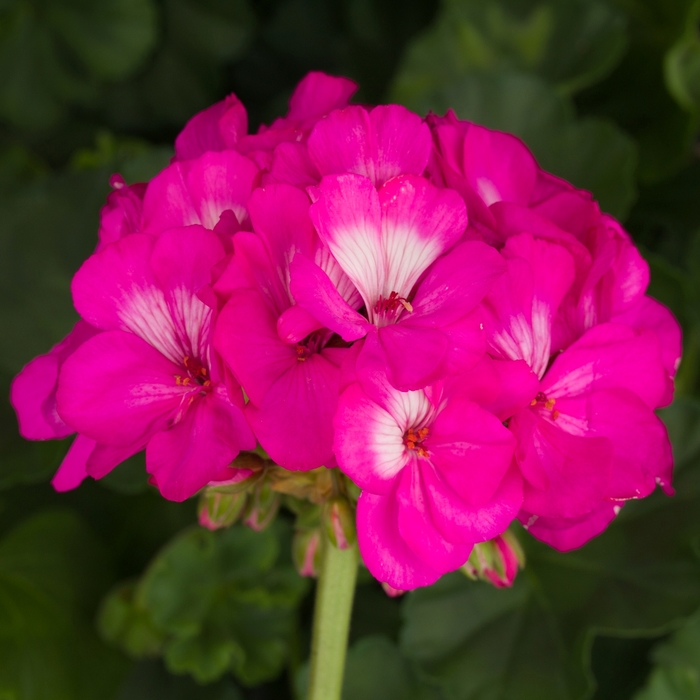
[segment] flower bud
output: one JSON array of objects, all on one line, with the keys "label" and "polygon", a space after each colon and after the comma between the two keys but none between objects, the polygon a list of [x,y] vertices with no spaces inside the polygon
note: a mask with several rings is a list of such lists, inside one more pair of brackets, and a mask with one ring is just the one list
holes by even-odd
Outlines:
[{"label": "flower bud", "polygon": [[198,508],[198,517],[200,525],[209,529],[214,530],[231,526],[240,516],[246,504],[247,496],[246,492],[228,493],[223,493],[213,489],[206,489],[201,495]]},{"label": "flower bud", "polygon": [[292,555],[294,564],[299,574],[306,577],[317,577],[319,572],[320,563],[321,537],[321,532],[319,528],[309,529],[297,530],[294,536],[292,544]]},{"label": "flower bud", "polygon": [[473,579],[479,579],[489,582],[497,587],[510,587],[514,582],[518,569],[523,567],[525,563],[524,553],[515,536],[511,532],[507,531],[492,540],[475,545],[467,562],[463,565],[462,570],[466,575]]},{"label": "flower bud", "polygon": [[343,497],[338,496],[330,499],[324,504],[323,515],[323,523],[325,527],[327,535],[331,543],[339,549],[348,549],[356,540],[355,517],[354,510],[347,499]]},{"label": "flower bud", "polygon": [[280,495],[273,490],[271,484],[266,478],[258,482],[248,502],[248,506],[244,518],[244,524],[257,532],[266,528],[273,520],[279,508],[280,502]]}]

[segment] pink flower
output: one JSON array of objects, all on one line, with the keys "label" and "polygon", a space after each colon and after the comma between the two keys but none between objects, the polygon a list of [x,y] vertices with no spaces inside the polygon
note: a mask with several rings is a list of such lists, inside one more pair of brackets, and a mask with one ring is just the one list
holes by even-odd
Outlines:
[{"label": "pink flower", "polygon": [[483,243],[472,241],[453,248],[467,226],[464,205],[454,191],[437,189],[423,178],[412,175],[393,177],[376,191],[369,178],[357,175],[327,176],[312,194],[316,201],[311,208],[311,216],[321,238],[361,295],[367,315],[367,319],[346,303],[325,274],[298,253],[291,265],[291,290],[298,304],[346,341],[352,341],[377,332],[388,369],[390,381],[403,390],[419,388],[448,374],[462,371],[474,365],[483,355],[483,335],[476,307],[504,268],[499,255]]},{"label": "pink flower", "polygon": [[[358,381],[350,383],[341,396],[335,422],[335,450],[340,468],[363,490],[358,503],[357,520],[359,549],[372,575],[396,589],[407,590],[432,583],[443,574],[464,565],[474,543],[487,540],[503,532],[520,508],[522,497],[521,478],[510,468],[515,441],[498,418],[474,401],[495,401],[510,391],[495,368],[499,364],[490,359],[467,375],[417,391],[400,392],[387,381],[385,366],[374,336],[369,337],[356,365]],[[487,382],[481,381],[481,372],[488,374]],[[530,374],[524,364],[520,371]]]},{"label": "pink flower", "polygon": [[516,460],[524,479],[523,519],[532,525],[531,516],[549,518],[549,527],[531,531],[545,538],[561,518],[572,524],[587,515],[600,521],[603,503],[647,496],[658,483],[670,491],[672,460],[666,429],[652,411],[663,403],[668,388],[660,341],[655,333],[612,322],[594,326],[551,361],[552,326],[559,307],[575,280],[573,257],[561,246],[523,234],[509,238],[503,252],[509,264],[509,272],[494,285],[484,304],[491,352],[504,359],[524,359],[541,380],[529,404],[514,413],[508,424],[518,440]]},{"label": "pink flower", "polygon": [[211,268],[225,255],[217,236],[197,226],[166,231],[158,238],[136,233],[108,246],[88,259],[74,277],[72,288],[76,309],[90,324],[104,331],[87,340],[70,355],[61,368],[57,396],[58,412],[64,422],[80,434],[104,446],[99,460],[92,456],[86,467],[90,475],[98,479],[127,457],[146,447],[147,470],[165,498],[182,501],[222,473],[240,449],[252,449],[256,443],[242,415],[242,397],[235,381],[221,372],[211,346],[212,310],[198,299],[195,293],[208,282]]},{"label": "pink flower", "polygon": [[235,148],[239,141],[247,135],[248,123],[247,114],[244,106],[235,95],[231,94],[221,101],[200,112],[190,119],[175,140],[175,159],[179,161],[197,158],[209,151],[221,151]]},{"label": "pink flower", "polygon": [[110,179],[110,184],[114,189],[108,196],[107,201],[100,213],[100,227],[98,233],[99,242],[97,248],[99,250],[106,245],[119,239],[126,235],[140,231],[142,214],[143,200],[147,185],[143,182],[127,186],[121,175],[115,174]]},{"label": "pink flower", "polygon": [[288,469],[303,470],[332,465],[333,418],[339,393],[340,369],[347,348],[328,345],[333,333],[295,304],[289,289],[290,259],[302,254],[330,276],[352,306],[359,306],[359,296],[343,272],[318,239],[309,217],[310,202],[305,192],[287,185],[271,185],[255,191],[248,204],[255,233],[240,232],[233,238],[234,256],[214,287],[215,292],[227,300],[217,321],[214,341],[216,348],[240,382],[250,400],[246,407],[246,415],[258,439],[273,460]]}]

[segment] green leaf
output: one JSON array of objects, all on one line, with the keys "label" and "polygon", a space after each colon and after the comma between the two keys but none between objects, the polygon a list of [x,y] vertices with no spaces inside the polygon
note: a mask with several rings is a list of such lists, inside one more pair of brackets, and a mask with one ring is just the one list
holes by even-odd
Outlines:
[{"label": "green leaf", "polygon": [[627,13],[629,20],[629,49],[615,70],[606,79],[577,95],[577,107],[588,115],[611,119],[634,138],[640,148],[639,178],[646,183],[658,182],[674,174],[691,161],[695,134],[698,126],[696,117],[681,107],[668,91],[664,75],[665,54],[684,33],[692,0],[617,0],[616,4]]},{"label": "green leaf", "polygon": [[434,25],[412,44],[395,80],[394,95],[400,102],[415,103],[419,94],[428,91],[440,91],[458,82],[475,70],[497,71],[502,70],[531,72],[555,84],[565,92],[573,92],[597,81],[613,68],[621,56],[626,44],[624,15],[603,2],[587,0],[501,0],[485,3],[478,0],[448,0]]},{"label": "green leaf", "polygon": [[644,688],[635,696],[634,700],[697,700],[700,696],[700,614],[695,614],[667,640],[656,646],[652,652],[652,659],[657,663]]},{"label": "green leaf", "polygon": [[98,82],[123,78],[138,68],[155,43],[157,26],[155,8],[151,0],[104,0],[98,3],[87,0],[15,0],[0,8],[0,87],[0,116],[22,129],[41,129],[49,126],[61,117],[68,103],[87,103],[96,99]]},{"label": "green leaf", "polygon": [[307,581],[299,577],[289,562],[280,562],[280,537],[289,547],[289,534],[280,523],[275,527],[260,533],[241,527],[234,527],[214,533],[201,528],[190,529],[175,539],[157,556],[133,591],[128,588],[116,591],[104,604],[101,619],[101,630],[109,640],[121,644],[131,655],[140,656],[162,651],[167,667],[175,673],[190,673],[200,682],[211,682],[231,670],[245,685],[253,685],[277,676],[287,658],[289,641],[294,626],[294,611],[306,589]]},{"label": "green leaf", "polygon": [[384,636],[377,635],[363,638],[350,648],[347,659],[343,687],[342,700],[440,700],[443,696],[437,689],[420,680],[406,659],[402,657],[396,645]]},{"label": "green leaf", "polygon": [[139,130],[150,132],[159,128],[181,129],[184,123],[198,112],[224,96],[224,64],[240,57],[252,42],[256,25],[254,15],[247,0],[165,0],[163,10],[164,34],[161,45],[142,73],[136,80],[115,85],[105,93],[102,104],[111,127],[117,131]]},{"label": "green leaf", "polygon": [[681,106],[692,112],[697,112],[700,108],[700,36],[698,32],[698,22],[700,18],[700,3],[696,0],[691,6],[687,16],[685,33],[669,50],[665,56],[664,67],[666,84],[669,91]]},{"label": "green leaf", "polygon": [[79,519],[68,512],[47,512],[32,517],[5,536],[0,543],[0,659],[0,698],[4,693],[19,700],[92,700],[97,697],[108,697],[115,692],[125,669],[123,660],[99,643],[91,628],[91,619],[97,598],[108,581],[108,572],[102,548]]},{"label": "green leaf", "polygon": [[531,75],[506,72],[487,73],[473,72],[457,82],[444,87],[424,92],[406,105],[420,112],[434,111],[441,114],[451,107],[462,118],[496,129],[516,134],[530,147],[543,168],[570,180],[576,186],[592,190],[604,210],[623,219],[636,197],[635,172],[637,160],[636,148],[632,140],[610,122],[592,119],[576,120],[571,102],[540,79]]}]

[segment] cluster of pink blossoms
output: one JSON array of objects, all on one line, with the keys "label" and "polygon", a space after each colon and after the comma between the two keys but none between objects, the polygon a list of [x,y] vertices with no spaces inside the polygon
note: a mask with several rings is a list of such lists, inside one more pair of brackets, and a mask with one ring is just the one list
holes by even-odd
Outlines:
[{"label": "cluster of pink blossoms", "polygon": [[658,485],[671,494],[672,455],[666,431],[654,410],[670,403],[680,354],[680,329],[670,311],[646,295],[649,270],[627,233],[584,192],[541,170],[519,139],[447,116],[422,118],[400,106],[347,106],[356,86],[351,81],[314,72],[302,80],[291,98],[289,114],[249,136],[244,106],[233,95],[195,116],[177,138],[173,162],[147,184],[127,186],[117,175],[102,215],[98,247],[73,278],[72,294],[81,319],[65,340],[27,365],[12,385],[12,398],[24,437],[43,440],[78,433],[52,484],[60,491],[76,487],[87,475],[100,479],[126,458],[144,449],[151,481],[167,499],[185,500],[209,483],[232,478],[231,460],[259,444],[277,464],[292,471],[337,466],[362,489],[357,508],[358,541],[363,559],[376,578],[402,591],[425,585],[466,563],[474,544],[497,538],[517,518],[534,536],[562,551],[576,547],[603,531],[627,500],[647,496]]}]

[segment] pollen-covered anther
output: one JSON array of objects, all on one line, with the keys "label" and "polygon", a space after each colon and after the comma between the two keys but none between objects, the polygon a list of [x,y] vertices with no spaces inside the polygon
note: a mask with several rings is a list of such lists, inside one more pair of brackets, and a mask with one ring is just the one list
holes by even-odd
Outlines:
[{"label": "pollen-covered anther", "polygon": [[380,296],[375,305],[374,310],[376,314],[394,314],[401,306],[408,312],[412,312],[413,308],[410,302],[406,298],[401,296],[393,290],[387,298]]},{"label": "pollen-covered anther", "polygon": [[404,435],[404,443],[407,449],[413,451],[417,452],[418,456],[423,457],[427,457],[429,453],[428,449],[424,446],[423,442],[429,434],[429,429],[425,427],[419,429],[409,428]]},{"label": "pollen-covered anther", "polygon": [[299,361],[304,361],[312,354],[310,349],[304,345],[298,343],[295,347],[296,354]]}]

